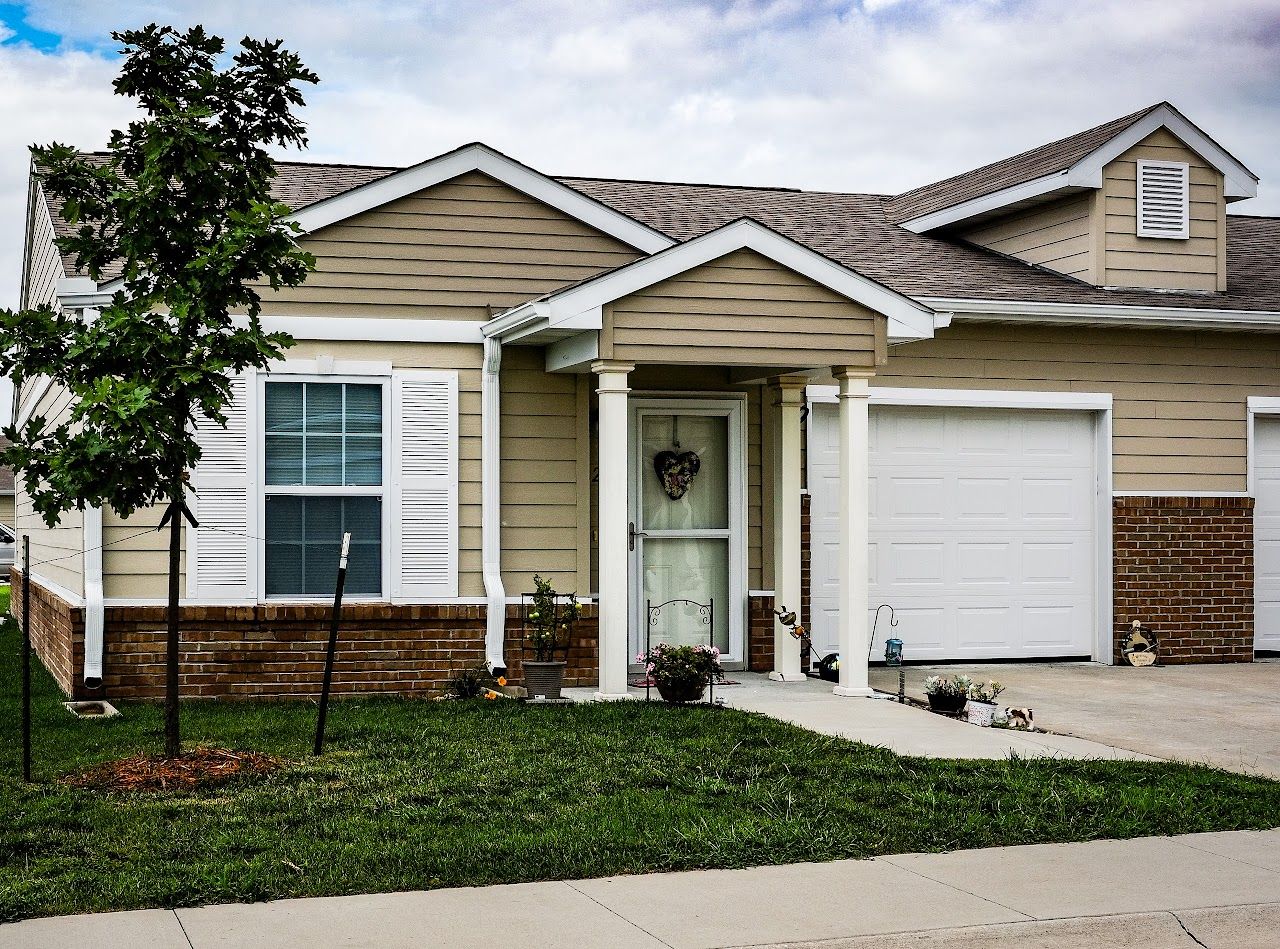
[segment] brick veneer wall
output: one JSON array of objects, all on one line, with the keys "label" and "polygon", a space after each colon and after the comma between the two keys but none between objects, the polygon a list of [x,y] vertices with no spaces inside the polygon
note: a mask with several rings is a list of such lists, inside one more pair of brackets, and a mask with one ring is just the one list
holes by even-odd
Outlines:
[{"label": "brick veneer wall", "polygon": [[1119,661],[1121,643],[1134,618],[1151,627],[1157,638],[1161,661],[1170,663],[1247,662],[1253,659],[1254,623],[1253,498],[1238,497],[1181,497],[1120,497],[1113,500],[1115,655]]},{"label": "brick veneer wall", "polygon": [[[319,605],[264,605],[253,607],[184,607],[182,611],[181,690],[185,697],[307,698],[318,694],[331,608]],[[332,684],[336,694],[362,692],[425,696],[441,694],[455,675],[484,661],[485,607],[481,605],[403,605],[353,603],[344,605]],[[82,683],[84,647],[83,610],[32,583],[32,645],[63,691],[77,698],[98,697],[157,699],[163,696],[167,610],[162,607],[108,607],[105,612],[103,689],[88,693]],[[585,605],[568,651],[567,685],[595,684],[598,666],[598,629],[595,605]],[[506,652],[509,681],[520,682],[523,639],[519,607],[508,606]],[[20,597],[15,596],[14,610],[20,614]],[[14,574],[16,592],[21,574]]]},{"label": "brick veneer wall", "polygon": [[[85,697],[82,678],[84,647],[84,609],[72,605],[33,579],[30,587],[31,621],[30,628],[32,647],[46,668],[66,694],[78,693],[77,697]],[[22,572],[15,567],[11,571],[11,614],[25,626],[25,619],[22,615]]]}]

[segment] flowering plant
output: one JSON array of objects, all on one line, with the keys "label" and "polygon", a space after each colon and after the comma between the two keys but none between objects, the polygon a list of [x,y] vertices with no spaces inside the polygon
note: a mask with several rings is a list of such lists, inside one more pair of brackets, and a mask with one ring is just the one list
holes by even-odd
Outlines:
[{"label": "flowering plant", "polygon": [[984,684],[980,683],[970,683],[968,690],[968,698],[972,701],[994,705],[996,698],[1006,689],[1001,683],[993,679]]},{"label": "flowering plant", "polygon": [[671,691],[675,693],[701,693],[701,689],[709,682],[724,681],[724,674],[720,664],[720,650],[710,645],[675,645],[663,642],[655,645],[646,653],[639,654],[636,658],[642,664],[661,692]]},{"label": "flowering plant", "polygon": [[926,678],[924,685],[924,689],[927,695],[937,695],[951,697],[970,696],[973,683],[971,677],[964,675],[957,675],[950,678],[936,675]]},{"label": "flowering plant", "polygon": [[574,593],[559,595],[549,581],[536,574],[534,578],[535,591],[530,598],[531,602],[526,614],[526,621],[528,625],[527,644],[533,651],[536,662],[549,662],[554,660],[556,651],[562,648],[567,649],[571,629],[581,613],[582,608]]}]

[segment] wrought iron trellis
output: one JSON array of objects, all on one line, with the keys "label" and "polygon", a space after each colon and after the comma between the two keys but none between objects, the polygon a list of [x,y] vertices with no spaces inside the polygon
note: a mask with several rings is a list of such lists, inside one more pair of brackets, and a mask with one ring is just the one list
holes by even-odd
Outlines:
[{"label": "wrought iron trellis", "polygon": [[[646,606],[648,621],[645,628],[645,652],[646,658],[652,651],[652,631],[659,623],[662,612],[666,607],[681,604],[697,609],[696,622],[707,627],[708,635],[708,646],[714,648],[715,627],[714,622],[714,598],[706,603],[702,603],[686,598],[674,598],[654,606],[651,600],[646,599]],[[650,690],[654,682],[652,674],[646,669],[645,681],[646,701],[650,701]],[[708,677],[708,702],[714,705],[714,688],[715,674]]]}]

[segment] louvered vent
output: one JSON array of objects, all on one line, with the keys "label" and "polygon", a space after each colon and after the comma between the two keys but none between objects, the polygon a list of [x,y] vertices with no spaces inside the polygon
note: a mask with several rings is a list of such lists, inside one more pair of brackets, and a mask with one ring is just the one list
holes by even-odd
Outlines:
[{"label": "louvered vent", "polygon": [[1189,167],[1186,163],[1139,161],[1137,168],[1137,234],[1141,237],[1175,239],[1187,239],[1189,235]]}]

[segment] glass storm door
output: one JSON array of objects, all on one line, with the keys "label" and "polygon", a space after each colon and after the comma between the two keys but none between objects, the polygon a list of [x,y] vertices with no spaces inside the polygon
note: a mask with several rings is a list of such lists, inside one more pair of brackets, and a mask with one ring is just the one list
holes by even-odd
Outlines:
[{"label": "glass storm door", "polygon": [[[726,661],[741,661],[745,584],[742,407],[738,400],[634,400],[631,507],[632,575],[632,656],[644,650],[647,624],[650,643],[711,644],[719,648]],[[649,609],[676,598],[712,605],[710,616],[690,604],[675,603],[665,607],[650,621]]]}]

